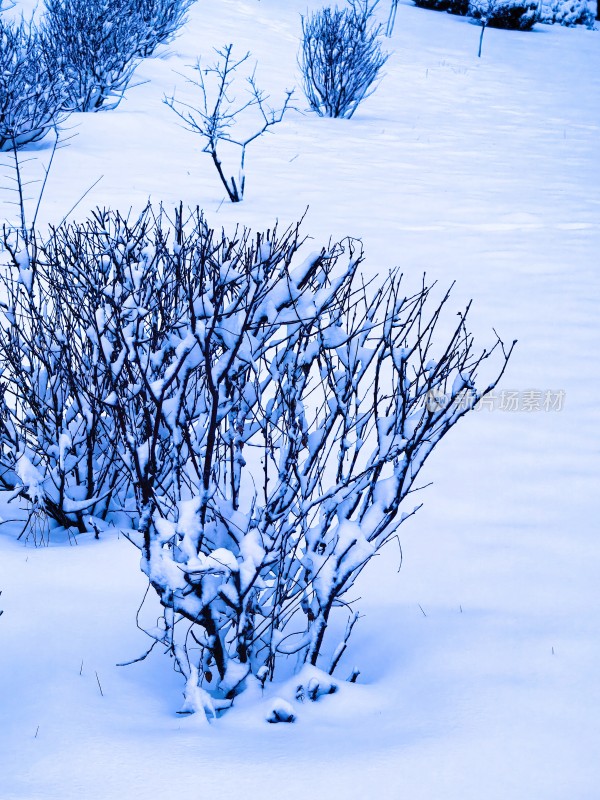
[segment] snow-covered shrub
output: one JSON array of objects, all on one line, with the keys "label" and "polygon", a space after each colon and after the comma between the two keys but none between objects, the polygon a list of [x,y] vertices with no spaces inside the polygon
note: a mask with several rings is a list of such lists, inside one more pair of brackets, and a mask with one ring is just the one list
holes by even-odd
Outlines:
[{"label": "snow-covered shrub", "polygon": [[112,423],[104,399],[108,392],[105,368],[86,329],[98,303],[98,293],[106,288],[105,271],[109,271],[111,260],[122,258],[117,231],[112,241],[99,216],[82,226],[60,226],[45,241],[31,232],[26,235],[5,229],[3,237],[4,255],[0,269],[0,486],[17,492],[28,501],[31,512],[28,531],[38,526],[48,531],[52,524],[83,531],[90,528],[89,516],[105,519],[113,512],[125,510],[130,476],[123,466]]},{"label": "snow-covered shrub", "polygon": [[[180,210],[173,224],[148,210],[127,229],[116,215],[103,215],[97,224],[111,242],[120,228],[119,258],[113,254],[86,334],[108,381],[102,399],[114,427],[135,493],[142,566],[164,607],[164,618],[152,635],[165,646],[186,681],[184,712],[227,708],[242,690],[272,680],[281,664],[290,660],[335,670],[357,617],[349,592],[358,574],[395,534],[407,513],[402,507],[423,463],[444,435],[497,380],[498,374],[479,392],[475,387],[476,374],[492,351],[475,354],[463,315],[433,360],[431,349],[436,323],[448,296],[430,304],[431,290],[425,286],[409,296],[394,270],[378,289],[369,289],[357,272],[363,256],[359,242],[349,240],[299,259],[303,243],[298,227],[255,235],[239,229],[231,237],[211,230],[198,210],[184,220]],[[349,616],[341,641],[328,641],[329,624],[336,615]],[[503,353],[500,374],[509,355]]]},{"label": "snow-covered shrub", "polygon": [[18,23],[5,21],[0,18],[0,151],[15,150],[41,139],[65,118],[63,109],[67,94],[67,86],[61,73],[50,64],[40,44],[40,37],[35,26],[22,20]]},{"label": "snow-covered shrub", "polygon": [[[84,224],[60,225],[46,242],[31,235],[23,248],[10,232],[4,237],[9,259],[1,293],[0,355],[4,396],[0,418],[0,481],[29,499],[33,516],[45,514],[67,526],[89,527],[89,514],[106,518],[124,508],[131,516],[144,570],[164,607],[164,616],[150,635],[164,646],[185,679],[184,712],[216,713],[247,688],[259,688],[294,663],[304,676],[297,692],[310,700],[337,689],[327,677],[338,665],[359,616],[350,592],[360,571],[395,536],[402,521],[417,509],[403,506],[426,459],[444,436],[498,380],[509,356],[499,339],[491,350],[477,353],[466,325],[466,310],[443,338],[436,326],[449,295],[437,296],[425,283],[412,294],[405,291],[398,271],[392,271],[379,287],[368,286],[358,272],[363,257],[360,242],[350,239],[308,255],[298,226],[254,235],[249,230],[215,233],[198,210],[184,218],[181,207],[172,221],[150,207],[134,220],[100,210]],[[292,721],[289,704],[280,699],[273,705],[270,722]],[[480,372],[497,348],[500,362],[479,390]],[[332,635],[332,621],[346,619],[345,631]]]},{"label": "snow-covered shrub", "polygon": [[121,0],[124,4],[124,13],[128,14],[137,19],[142,34],[138,52],[143,57],[150,56],[159,45],[170,42],[185,23],[187,18],[187,12],[196,0]]},{"label": "snow-covered shrub", "polygon": [[554,0],[554,2],[546,3],[542,3],[540,18],[540,22],[548,24],[558,24],[566,26],[584,25],[590,29],[594,28],[595,22],[594,15],[589,6],[586,0]]},{"label": "snow-covered shrub", "polygon": [[388,57],[381,49],[382,26],[373,21],[373,12],[376,5],[368,0],[351,0],[344,9],[326,7],[302,18],[302,41],[298,59],[303,81],[303,87],[311,109],[322,116],[350,118],[363,100],[375,91],[377,79]]},{"label": "snow-covered shrub", "polygon": [[127,4],[120,0],[45,0],[46,13],[43,18],[42,34],[47,57],[70,78],[70,88],[68,106],[71,111],[96,111],[100,109],[113,109],[119,104],[138,64],[146,33],[137,16],[127,11]]},{"label": "snow-covered shrub", "polygon": [[[197,134],[205,141],[203,152],[210,154],[220,179],[224,186],[231,202],[240,202],[243,198],[245,187],[245,158],[247,146],[275,125],[281,122],[290,105],[293,90],[286,91],[286,97],[280,109],[274,110],[267,103],[268,97],[256,84],[254,71],[247,77],[248,95],[246,99],[237,102],[230,91],[238,68],[250,58],[250,52],[237,61],[232,55],[233,47],[231,43],[216,51],[219,60],[211,66],[203,67],[198,59],[195,68],[197,78],[187,80],[199,90],[197,102],[193,104],[181,102],[173,97],[165,97],[164,102],[173,110],[188,129]],[[234,176],[227,178],[227,168],[222,165],[221,144],[232,145],[240,151],[237,181]],[[245,128],[251,127],[251,132],[237,138],[232,131],[241,116],[245,118]]]},{"label": "snow-covered shrub", "polygon": [[443,11],[453,14],[464,16],[468,14],[469,10],[469,0],[413,0],[415,4],[419,7],[432,10]]},{"label": "snow-covered shrub", "polygon": [[540,18],[540,0],[472,0],[469,9],[469,14],[475,19],[480,21],[483,28],[487,27],[526,31],[531,29]]}]

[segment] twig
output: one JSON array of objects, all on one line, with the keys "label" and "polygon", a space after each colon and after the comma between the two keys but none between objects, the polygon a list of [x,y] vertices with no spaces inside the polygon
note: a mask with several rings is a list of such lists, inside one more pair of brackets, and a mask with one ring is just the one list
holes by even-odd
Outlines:
[{"label": "twig", "polygon": [[152,651],[155,646],[160,640],[156,639],[145,653],[139,657],[126,662],[120,662],[115,665],[121,667],[127,666],[143,661]]}]

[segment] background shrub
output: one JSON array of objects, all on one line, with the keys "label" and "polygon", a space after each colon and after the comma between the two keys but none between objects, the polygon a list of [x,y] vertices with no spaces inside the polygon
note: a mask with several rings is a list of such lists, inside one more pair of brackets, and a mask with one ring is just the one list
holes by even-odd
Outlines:
[{"label": "background shrub", "polygon": [[124,0],[124,13],[129,14],[136,18],[140,27],[141,37],[138,53],[144,57],[150,56],[159,45],[167,43],[172,40],[180,28],[185,24],[187,17],[187,12],[196,0]]},{"label": "background shrub", "polygon": [[558,24],[566,26],[584,25],[590,29],[594,28],[595,22],[594,15],[589,6],[586,0],[554,0],[554,2],[544,3],[541,8],[540,22],[548,24]]},{"label": "background shrub", "polygon": [[364,99],[373,93],[380,72],[388,57],[381,49],[382,26],[373,22],[373,12],[377,3],[370,5],[369,0],[353,0],[342,10],[335,8],[324,8],[302,19],[302,42],[298,60],[302,76],[304,90],[311,109],[322,116],[350,118]]},{"label": "background shrub", "polygon": [[46,0],[46,12],[43,19],[43,43],[47,58],[68,77],[70,87],[68,105],[70,111],[94,111],[115,108],[120,102],[138,63],[146,32],[135,13],[130,13],[126,4],[118,0]]},{"label": "background shrub", "polygon": [[0,17],[0,151],[18,149],[43,138],[49,130],[56,127],[65,116],[64,107],[68,92],[68,86],[60,69],[56,69],[41,44],[39,33],[32,23],[27,23],[23,20],[18,23],[5,21]]},{"label": "background shrub", "polygon": [[419,7],[432,10],[443,11],[454,14],[464,16],[468,14],[469,8],[469,0],[414,0],[415,5]]},{"label": "background shrub", "polygon": [[540,9],[538,0],[483,0],[483,2],[471,2],[469,13],[473,18],[482,22],[483,26],[487,27],[526,31],[531,29],[540,18]]}]

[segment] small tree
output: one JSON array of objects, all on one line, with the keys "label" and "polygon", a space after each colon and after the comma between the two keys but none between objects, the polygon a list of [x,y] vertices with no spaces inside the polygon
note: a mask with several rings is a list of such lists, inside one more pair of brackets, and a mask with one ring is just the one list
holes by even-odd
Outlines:
[{"label": "small tree", "polygon": [[373,14],[378,2],[372,3],[368,0],[351,0],[344,10],[325,8],[302,18],[302,42],[298,60],[302,76],[304,90],[311,109],[322,116],[350,118],[363,100],[375,91],[377,79],[388,57],[381,49],[382,26],[373,22]]},{"label": "small tree", "polygon": [[41,45],[39,33],[32,22],[27,23],[22,19],[20,23],[6,22],[0,18],[0,151],[16,150],[41,139],[65,118],[64,106],[68,92],[68,85],[61,71],[56,69],[48,59]]},{"label": "small tree", "polygon": [[84,112],[113,109],[119,104],[131,80],[148,32],[135,13],[130,13],[124,0],[45,0],[46,12],[43,19],[42,35],[46,56],[57,69],[69,77],[70,89],[68,104],[69,110]]},{"label": "small tree", "polygon": [[[238,68],[250,58],[250,52],[237,61],[232,56],[232,44],[215,51],[219,58],[212,66],[202,67],[199,59],[194,69],[198,77],[187,81],[200,90],[200,102],[196,105],[175,100],[174,96],[166,97],[164,102],[174,111],[188,129],[200,135],[204,142],[203,152],[210,154],[220,179],[224,186],[231,202],[240,202],[243,198],[245,187],[245,158],[247,146],[282,121],[284,115],[290,106],[293,90],[286,91],[286,97],[280,109],[274,110],[268,104],[268,96],[257,87],[254,71],[247,79],[249,94],[248,100],[237,103],[229,94]],[[238,177],[227,177],[221,158],[220,148],[223,143],[233,145],[240,150]],[[233,129],[243,117],[248,117],[252,128],[247,135],[234,136]],[[211,78],[211,85],[207,85],[207,75]]]}]

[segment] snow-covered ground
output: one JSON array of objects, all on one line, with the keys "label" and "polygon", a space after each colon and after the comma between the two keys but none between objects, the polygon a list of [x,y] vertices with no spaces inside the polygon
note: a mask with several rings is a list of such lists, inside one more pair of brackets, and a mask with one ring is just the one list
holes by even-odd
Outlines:
[{"label": "snow-covered ground", "polygon": [[[455,279],[455,310],[474,298],[472,327],[481,345],[493,342],[492,325],[505,340],[520,339],[500,389],[510,392],[565,392],[561,410],[479,411],[470,415],[439,447],[423,474],[422,510],[402,527],[403,567],[394,544],[360,577],[361,612],[343,669],[361,668],[360,683],[299,711],[295,725],[267,725],[258,706],[233,711],[208,727],[195,718],[179,718],[181,683],[160,653],[127,668],[114,665],[140,655],[149,644],[134,624],[145,587],[136,552],[122,536],[82,537],[75,546],[54,537],[49,548],[23,547],[15,522],[0,526],[0,796],[3,800],[209,797],[374,798],[429,800],[593,800],[600,796],[600,590],[599,495],[600,353],[600,32],[537,26],[532,33],[486,30],[482,59],[476,58],[479,30],[466,20],[400,5],[385,79],[349,122],[291,112],[273,133],[249,145],[245,202],[230,205],[198,138],[179,127],[162,96],[194,97],[180,74],[199,55],[210,61],[212,49],[232,41],[240,54],[250,49],[258,62],[257,80],[276,100],[298,80],[296,57],[303,0],[198,0],[184,33],[159,57],[144,62],[118,111],[71,118],[75,138],[58,153],[43,202],[41,222],[57,222],[102,174],[102,181],[80,202],[75,218],[96,205],[139,209],[147,200],[200,205],[214,226],[243,224],[260,229],[297,220],[309,208],[303,228],[319,244],[350,234],[363,239],[369,276],[401,264],[407,285],[416,289],[424,271],[445,286]],[[0,510],[6,520],[16,515],[11,505]],[[40,164],[50,151],[39,145]]]}]

